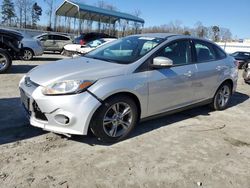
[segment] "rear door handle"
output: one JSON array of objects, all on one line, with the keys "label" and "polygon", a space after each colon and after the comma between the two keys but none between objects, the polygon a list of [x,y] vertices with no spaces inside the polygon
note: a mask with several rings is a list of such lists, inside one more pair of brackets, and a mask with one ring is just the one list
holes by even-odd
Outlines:
[{"label": "rear door handle", "polygon": [[184,76],[191,77],[192,75],[192,71],[188,71],[187,73],[184,73]]},{"label": "rear door handle", "polygon": [[221,66],[217,66],[216,69],[218,71],[219,71],[223,68]]}]

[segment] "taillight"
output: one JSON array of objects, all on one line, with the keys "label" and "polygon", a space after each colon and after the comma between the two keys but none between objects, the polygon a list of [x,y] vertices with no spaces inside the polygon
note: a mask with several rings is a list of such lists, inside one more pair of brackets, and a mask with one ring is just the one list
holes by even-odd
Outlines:
[{"label": "taillight", "polygon": [[85,45],[87,43],[85,41],[81,39],[80,41],[80,45]]}]

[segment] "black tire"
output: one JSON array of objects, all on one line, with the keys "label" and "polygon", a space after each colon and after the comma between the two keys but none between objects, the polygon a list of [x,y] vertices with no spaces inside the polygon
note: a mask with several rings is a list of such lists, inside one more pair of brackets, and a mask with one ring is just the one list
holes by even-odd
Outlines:
[{"label": "black tire", "polygon": [[[216,92],[215,97],[214,95],[213,102],[209,105],[213,108],[212,109],[220,111],[226,109],[229,102],[231,98],[232,92],[232,86],[228,83],[226,82],[222,84]],[[226,97],[228,94],[228,98],[226,100],[224,96],[222,100],[222,91],[224,94],[223,90],[227,92],[224,93],[228,93],[227,95],[225,94]],[[224,99],[224,103],[222,102]],[[227,90],[224,90],[225,89]]]},{"label": "black tire", "polygon": [[[91,123],[90,128],[93,133],[99,140],[110,143],[119,141],[123,139],[132,131],[134,127],[137,123],[138,117],[138,109],[136,103],[130,98],[126,96],[120,95],[109,98],[105,101],[104,102],[102,106],[96,111],[91,121]],[[124,111],[123,111],[122,110],[123,105],[130,108],[130,113],[124,116],[124,117],[121,121],[126,123],[130,122],[129,125],[121,123],[120,126],[118,121],[114,116],[116,115],[113,115],[112,119],[116,119],[110,123],[106,122],[107,125],[105,125],[104,120],[108,116],[107,114],[112,112],[115,105],[119,104],[118,106],[118,110],[120,105],[120,112],[122,111],[122,112],[126,111],[124,106]],[[115,128],[116,126],[116,131],[112,131],[114,126]],[[115,132],[116,135],[110,136]],[[130,121],[126,120],[125,119],[125,118],[130,119]],[[107,126],[111,126],[110,130],[107,130],[110,128]],[[107,120],[110,121],[112,120]],[[126,128],[123,127],[128,127]]]},{"label": "black tire", "polygon": [[12,60],[8,53],[4,50],[0,49],[0,74],[3,73],[7,72],[9,68],[10,68],[12,64]]},{"label": "black tire", "polygon": [[28,61],[34,58],[33,57],[34,54],[32,50],[28,48],[24,48],[22,51],[22,54],[21,59],[25,61]]}]

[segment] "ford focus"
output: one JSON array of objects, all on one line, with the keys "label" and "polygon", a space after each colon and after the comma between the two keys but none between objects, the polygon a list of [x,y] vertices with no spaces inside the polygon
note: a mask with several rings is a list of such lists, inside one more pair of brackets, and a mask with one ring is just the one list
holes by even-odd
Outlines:
[{"label": "ford focus", "polygon": [[71,59],[67,59],[39,66],[33,69],[22,78],[19,85],[22,103],[32,125],[53,132],[69,135],[85,135],[91,130],[99,140],[109,142],[116,142],[128,136],[139,121],[175,112],[196,106],[208,104],[216,110],[224,110],[227,106],[233,93],[236,89],[238,75],[237,64],[233,58],[229,56],[217,45],[207,40],[181,35],[157,33],[159,34],[150,34],[134,35],[119,39],[95,50],[82,57]]}]

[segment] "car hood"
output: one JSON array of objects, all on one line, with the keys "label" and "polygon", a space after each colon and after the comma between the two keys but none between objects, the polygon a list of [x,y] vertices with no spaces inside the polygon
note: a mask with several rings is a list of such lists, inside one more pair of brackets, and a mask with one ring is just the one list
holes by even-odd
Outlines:
[{"label": "car hood", "polygon": [[52,83],[56,81],[69,80],[96,80],[108,77],[111,77],[126,74],[127,69],[127,65],[118,64],[84,57],[76,57],[78,58],[67,59],[63,60],[38,66],[31,70],[27,75],[34,82],[42,86],[45,86]]}]

